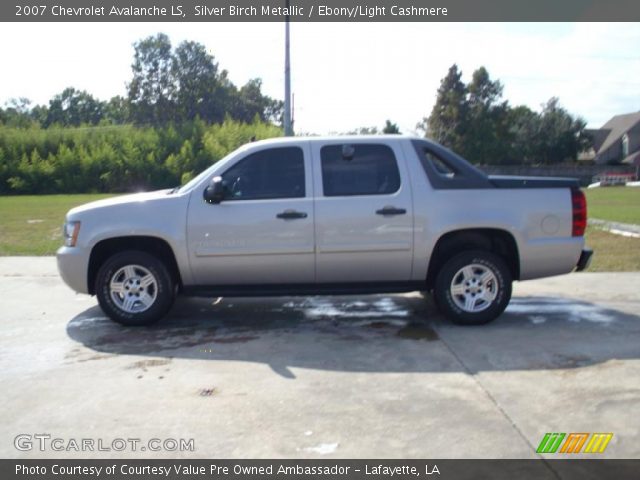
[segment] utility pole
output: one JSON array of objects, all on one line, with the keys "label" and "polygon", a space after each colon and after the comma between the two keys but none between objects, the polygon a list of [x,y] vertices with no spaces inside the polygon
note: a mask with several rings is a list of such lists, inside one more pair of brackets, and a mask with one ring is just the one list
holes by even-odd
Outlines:
[{"label": "utility pole", "polygon": [[290,15],[289,17],[290,0],[286,0],[286,9],[287,13],[285,17],[285,86],[284,109],[284,116],[283,120],[284,126],[284,136],[293,136],[291,101],[290,67]]}]

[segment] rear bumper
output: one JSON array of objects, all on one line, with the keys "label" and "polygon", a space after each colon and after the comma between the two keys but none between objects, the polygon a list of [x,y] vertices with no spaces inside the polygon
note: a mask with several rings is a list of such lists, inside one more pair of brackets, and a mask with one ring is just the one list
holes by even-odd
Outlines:
[{"label": "rear bumper", "polygon": [[576,266],[576,271],[582,271],[588,268],[591,262],[593,254],[593,250],[585,247],[582,251]]}]

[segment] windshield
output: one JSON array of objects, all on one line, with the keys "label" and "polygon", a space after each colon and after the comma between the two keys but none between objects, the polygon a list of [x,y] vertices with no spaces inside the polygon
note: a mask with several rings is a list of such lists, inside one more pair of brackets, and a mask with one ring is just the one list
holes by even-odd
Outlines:
[{"label": "windshield", "polygon": [[232,152],[220,160],[209,167],[185,184],[174,191],[177,193],[183,193],[191,190],[192,189],[206,178],[212,175],[213,170],[223,166],[233,155],[234,157],[237,150]]}]

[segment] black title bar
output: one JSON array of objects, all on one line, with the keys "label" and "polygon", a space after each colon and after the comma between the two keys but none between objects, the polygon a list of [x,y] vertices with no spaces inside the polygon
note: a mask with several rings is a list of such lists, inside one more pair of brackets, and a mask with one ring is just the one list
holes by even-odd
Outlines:
[{"label": "black title bar", "polygon": [[604,460],[582,459],[563,460],[549,459],[526,460],[198,460],[0,460],[0,476],[3,480],[16,479],[61,480],[66,479],[140,480],[153,479],[180,480],[186,479],[235,480],[277,479],[282,480],[316,480],[320,479],[343,480],[382,480],[418,478],[424,480],[460,480],[464,479],[519,480],[558,480],[636,479],[640,468],[640,460]]},{"label": "black title bar", "polygon": [[610,22],[623,21],[627,22],[640,21],[640,2],[636,0],[365,0],[290,0],[288,9],[284,0],[65,0],[16,0],[0,2],[0,22],[195,22],[282,22],[288,17],[293,22],[416,22],[555,21]]}]

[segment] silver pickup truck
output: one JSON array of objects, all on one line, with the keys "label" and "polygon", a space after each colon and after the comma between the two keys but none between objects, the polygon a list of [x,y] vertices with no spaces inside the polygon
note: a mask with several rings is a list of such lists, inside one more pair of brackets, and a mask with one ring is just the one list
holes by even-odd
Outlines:
[{"label": "silver pickup truck", "polygon": [[64,228],[65,244],[57,252],[58,268],[63,279],[74,291],[96,295],[101,308],[115,321],[125,325],[144,325],[157,321],[169,311],[177,295],[220,296],[310,295],[424,291],[431,292],[440,311],[454,322],[466,325],[484,324],[501,315],[511,298],[512,280],[525,280],[567,273],[588,267],[592,252],[584,247],[587,202],[574,179],[488,176],[452,152],[424,138],[391,136],[284,138],[250,143],[236,150],[180,188],[122,196],[83,205],[68,211]]}]

